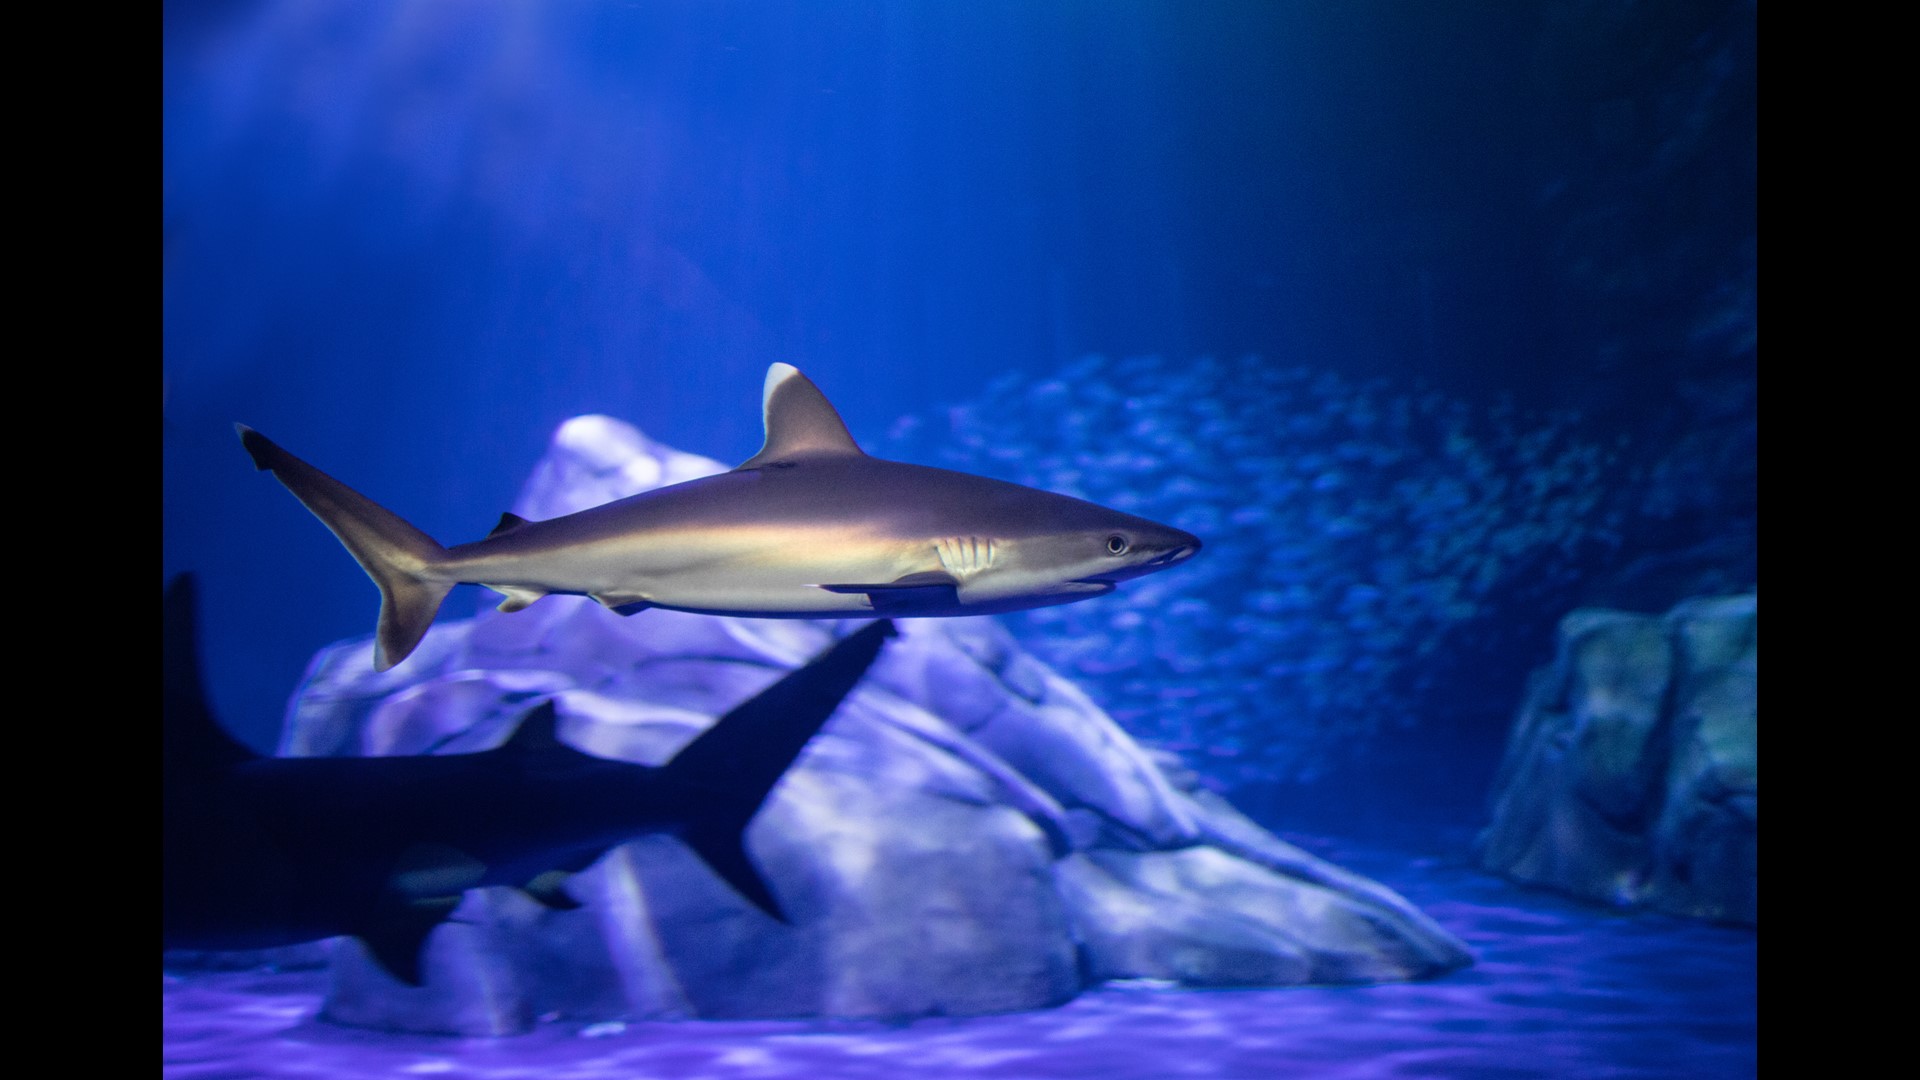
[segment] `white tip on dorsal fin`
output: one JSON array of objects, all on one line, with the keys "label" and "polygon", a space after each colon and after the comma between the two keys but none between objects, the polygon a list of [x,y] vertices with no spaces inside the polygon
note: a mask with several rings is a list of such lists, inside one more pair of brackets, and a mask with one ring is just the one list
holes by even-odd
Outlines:
[{"label": "white tip on dorsal fin", "polygon": [[864,456],[833,407],[810,380],[792,366],[784,363],[774,363],[768,370],[763,391],[764,445],[758,453],[738,467],[742,470],[762,467],[775,462],[830,456]]}]

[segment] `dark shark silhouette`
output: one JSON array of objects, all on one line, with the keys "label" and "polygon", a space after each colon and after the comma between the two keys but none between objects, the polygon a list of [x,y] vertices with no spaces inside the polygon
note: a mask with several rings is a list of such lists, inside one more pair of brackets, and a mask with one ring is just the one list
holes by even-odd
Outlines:
[{"label": "dark shark silhouette", "polygon": [[574,750],[557,739],[551,699],[529,712],[503,746],[475,754],[362,758],[273,758],[258,755],[226,733],[207,705],[199,676],[195,580],[183,574],[168,587],[164,603],[164,948],[251,949],[298,943],[344,934],[359,936],[389,973],[416,986],[426,934],[450,916],[465,889],[493,885],[517,886],[551,908],[577,908],[563,882],[614,846],[646,832],[674,832],[741,895],[770,916],[787,922],[778,901],[745,854],[742,831],[803,747],[860,679],[895,628],[886,619],[869,624],[728,713],[659,768],[603,759]]}]

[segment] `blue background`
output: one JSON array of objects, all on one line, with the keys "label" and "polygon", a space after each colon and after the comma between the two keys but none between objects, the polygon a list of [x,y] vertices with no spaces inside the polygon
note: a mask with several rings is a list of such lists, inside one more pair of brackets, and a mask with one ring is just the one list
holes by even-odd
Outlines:
[{"label": "blue background", "polygon": [[[371,632],[378,596],[346,552],[277,484],[253,471],[230,428],[243,420],[450,544],[480,537],[509,504],[558,422],[584,412],[611,413],[672,446],[737,463],[759,447],[759,383],[773,360],[806,370],[871,449],[899,418],[970,401],[1009,371],[1038,379],[1085,355],[1236,356],[1431,385],[1469,406],[1577,407],[1592,438],[1632,435],[1645,462],[1690,461],[1684,507],[1621,559],[1735,531],[1752,562],[1755,316],[1753,4],[1297,2],[655,3],[235,3],[168,3],[164,25],[164,573],[201,572],[208,672],[216,708],[245,739],[267,749],[306,661],[324,643]],[[443,615],[464,616],[480,598],[456,593]]]}]

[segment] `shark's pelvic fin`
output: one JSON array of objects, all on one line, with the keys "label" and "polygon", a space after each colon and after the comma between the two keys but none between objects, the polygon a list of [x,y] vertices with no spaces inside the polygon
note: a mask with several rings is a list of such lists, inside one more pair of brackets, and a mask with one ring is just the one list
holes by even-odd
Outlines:
[{"label": "shark's pelvic fin", "polygon": [[813,383],[793,366],[776,362],[768,370],[763,391],[763,412],[765,440],[760,451],[735,471],[760,468],[774,463],[821,456],[864,456],[835,409]]},{"label": "shark's pelvic fin", "polygon": [[438,609],[455,582],[436,580],[430,570],[445,557],[445,548],[404,520],[295,456],[244,424],[234,426],[257,468],[270,471],[339,538],[381,590],[382,602],[376,634],[375,670],[385,671],[410,654],[429,628]]},{"label": "shark's pelvic fin", "polygon": [[448,897],[438,897],[393,905],[377,925],[357,928],[353,933],[364,942],[379,964],[395,977],[409,986],[422,986],[423,947],[428,934],[451,915],[460,902],[460,894]]},{"label": "shark's pelvic fin", "polygon": [[574,910],[583,906],[581,902],[569,894],[564,888],[565,884],[572,876],[571,872],[564,870],[550,870],[540,874],[522,886],[522,891],[550,910]]},{"label": "shark's pelvic fin", "polygon": [[502,594],[504,598],[496,609],[504,613],[516,612],[524,609],[548,594],[540,590],[508,585],[486,585],[491,589]]}]

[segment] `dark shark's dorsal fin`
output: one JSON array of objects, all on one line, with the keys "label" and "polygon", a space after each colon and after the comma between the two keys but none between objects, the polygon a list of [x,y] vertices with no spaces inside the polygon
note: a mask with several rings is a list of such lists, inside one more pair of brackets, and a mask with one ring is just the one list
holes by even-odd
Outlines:
[{"label": "dark shark's dorsal fin", "polygon": [[813,383],[795,368],[785,363],[774,363],[768,370],[763,391],[763,413],[765,440],[760,451],[735,471],[755,469],[775,462],[826,456],[864,456],[835,409]]},{"label": "dark shark's dorsal fin", "polygon": [[553,698],[548,698],[522,718],[514,732],[498,749],[522,756],[544,756],[558,753],[567,754],[580,753],[557,738],[557,711]]},{"label": "dark shark's dorsal fin", "polygon": [[521,517],[511,512],[503,512],[497,524],[488,534],[488,538],[495,537],[528,524],[528,520]]},{"label": "dark shark's dorsal fin", "polygon": [[191,573],[182,573],[173,579],[163,597],[163,751],[169,765],[182,765],[218,770],[256,759],[260,756],[230,735],[215,718],[206,700],[200,670],[197,627],[197,582]]}]

